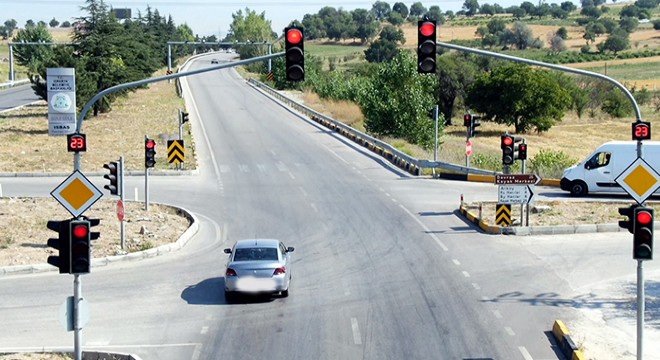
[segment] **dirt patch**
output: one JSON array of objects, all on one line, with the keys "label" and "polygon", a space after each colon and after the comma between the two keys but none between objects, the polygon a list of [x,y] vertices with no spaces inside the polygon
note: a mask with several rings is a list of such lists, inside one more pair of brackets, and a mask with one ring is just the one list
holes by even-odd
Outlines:
[{"label": "dirt patch", "polygon": [[[116,215],[116,200],[100,200],[84,213],[87,217],[100,219],[102,223],[92,229],[101,233],[100,238],[92,242],[92,257],[97,258],[150,249],[176,241],[191,224],[176,208],[153,203],[149,204],[149,211],[144,211],[144,202],[126,202],[125,207],[125,248],[121,249],[120,223]],[[57,255],[57,250],[47,246],[47,239],[58,237],[55,232],[47,229],[46,224],[48,220],[64,220],[72,217],[55,199],[41,198],[0,198],[0,257],[0,266],[28,265],[46,263],[49,255]]]}]

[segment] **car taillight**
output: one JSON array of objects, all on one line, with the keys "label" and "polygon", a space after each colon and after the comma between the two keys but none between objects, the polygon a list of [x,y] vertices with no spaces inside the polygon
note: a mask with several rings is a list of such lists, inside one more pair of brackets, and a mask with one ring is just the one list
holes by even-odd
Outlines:
[{"label": "car taillight", "polygon": [[228,276],[237,276],[237,273],[235,272],[236,271],[230,268],[227,268],[226,273],[225,275]]},{"label": "car taillight", "polygon": [[281,268],[276,268],[274,271],[273,275],[281,275],[286,273],[286,268],[284,267],[279,267]]}]

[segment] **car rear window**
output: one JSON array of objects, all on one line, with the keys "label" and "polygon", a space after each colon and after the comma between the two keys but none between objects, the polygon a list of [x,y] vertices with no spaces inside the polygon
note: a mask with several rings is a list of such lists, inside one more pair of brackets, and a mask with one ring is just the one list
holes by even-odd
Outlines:
[{"label": "car rear window", "polygon": [[234,261],[242,261],[265,260],[270,260],[277,261],[278,259],[277,248],[268,248],[262,247],[260,248],[239,248],[235,249]]}]

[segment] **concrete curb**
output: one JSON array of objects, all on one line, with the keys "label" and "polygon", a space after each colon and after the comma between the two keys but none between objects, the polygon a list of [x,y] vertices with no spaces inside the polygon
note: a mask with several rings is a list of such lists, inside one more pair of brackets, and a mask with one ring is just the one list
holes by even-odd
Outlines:
[{"label": "concrete curb", "polygon": [[574,360],[586,360],[586,358],[581,351],[573,341],[567,328],[561,320],[555,320],[553,325],[552,332],[562,353],[567,359]]},{"label": "concrete curb", "polygon": [[569,225],[545,226],[517,227],[503,227],[495,225],[491,225],[482,220],[478,216],[467,209],[461,204],[458,211],[469,221],[476,225],[483,231],[489,234],[498,234],[523,236],[534,235],[549,235],[572,234],[607,232],[619,232],[625,230],[619,227],[617,223],[609,224],[591,224]]},{"label": "concrete curb", "polygon": [[[158,247],[138,252],[131,253],[100,258],[92,258],[91,268],[110,265],[118,262],[129,261],[136,261],[166,254],[180,249],[196,234],[199,229],[199,221],[194,214],[183,208],[165,204],[160,204],[176,209],[178,213],[189,220],[191,224],[187,230],[173,243],[162,245]],[[21,265],[0,267],[0,276],[4,276],[26,274],[30,274],[54,271],[59,271],[54,266],[44,263],[45,264]]]}]

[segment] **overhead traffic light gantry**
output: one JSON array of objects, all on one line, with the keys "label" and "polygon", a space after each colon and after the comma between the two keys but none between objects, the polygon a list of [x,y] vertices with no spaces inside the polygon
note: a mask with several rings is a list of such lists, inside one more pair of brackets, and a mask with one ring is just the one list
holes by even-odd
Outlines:
[{"label": "overhead traffic light gantry", "polygon": [[418,73],[425,74],[434,74],[436,70],[436,22],[431,20],[420,20],[418,23],[418,44],[417,48],[418,62]]},{"label": "overhead traffic light gantry", "polygon": [[286,78],[289,81],[305,81],[304,53],[304,32],[302,27],[293,26],[285,28],[285,56]]}]

